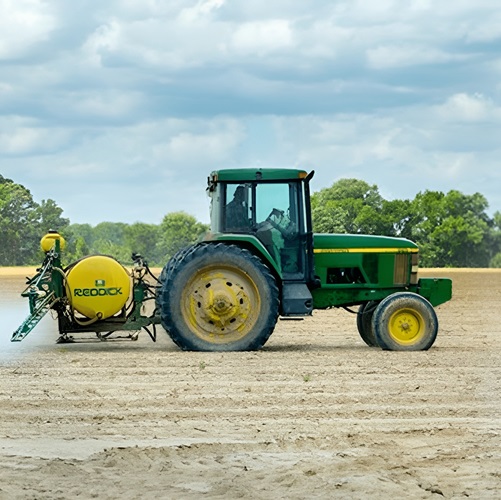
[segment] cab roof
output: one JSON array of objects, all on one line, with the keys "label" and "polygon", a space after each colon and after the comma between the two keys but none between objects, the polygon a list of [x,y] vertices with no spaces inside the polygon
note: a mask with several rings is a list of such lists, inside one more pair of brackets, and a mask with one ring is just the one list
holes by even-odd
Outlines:
[{"label": "cab roof", "polygon": [[210,179],[216,182],[219,181],[234,182],[259,181],[292,180],[303,179],[309,174],[305,171],[296,169],[278,168],[261,168],[257,169],[249,168],[241,168],[239,169],[224,169],[211,172]]}]

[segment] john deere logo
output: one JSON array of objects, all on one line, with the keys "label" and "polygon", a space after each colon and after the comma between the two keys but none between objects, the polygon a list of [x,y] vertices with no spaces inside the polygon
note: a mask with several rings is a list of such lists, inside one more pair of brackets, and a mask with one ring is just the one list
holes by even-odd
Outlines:
[{"label": "john deere logo", "polygon": [[96,279],[98,280],[95,280],[95,286],[98,287],[104,287],[105,285],[105,280],[100,279]]}]

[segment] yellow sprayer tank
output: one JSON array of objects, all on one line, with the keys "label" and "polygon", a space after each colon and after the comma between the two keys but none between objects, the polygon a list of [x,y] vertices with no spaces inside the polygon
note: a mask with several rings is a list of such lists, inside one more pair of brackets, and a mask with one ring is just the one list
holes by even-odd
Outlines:
[{"label": "yellow sprayer tank", "polygon": [[71,265],[66,271],[67,296],[73,309],[90,319],[106,319],[118,313],[125,305],[129,297],[131,288],[130,276],[122,265],[112,257],[101,255],[92,255],[84,258]]},{"label": "yellow sprayer tank", "polygon": [[66,242],[62,236],[56,231],[51,230],[40,240],[40,245],[42,249],[45,253],[49,252],[53,247],[56,240],[59,240],[60,244],[60,250],[64,250]]}]

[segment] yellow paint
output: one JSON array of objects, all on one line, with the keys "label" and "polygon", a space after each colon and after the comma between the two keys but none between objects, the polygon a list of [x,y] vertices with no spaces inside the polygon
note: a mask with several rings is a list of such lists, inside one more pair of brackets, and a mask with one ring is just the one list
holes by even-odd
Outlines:
[{"label": "yellow paint", "polygon": [[181,303],[182,314],[193,333],[200,338],[210,342],[223,343],[236,341],[251,332],[258,317],[250,315],[253,309],[259,311],[261,303],[258,290],[254,282],[247,273],[237,268],[223,265],[200,269],[187,282],[182,292]]},{"label": "yellow paint", "polygon": [[66,244],[65,240],[61,235],[56,232],[50,232],[43,236],[40,242],[41,249],[46,253],[50,251],[54,246],[55,240],[59,240],[60,244],[60,250],[64,250]]},{"label": "yellow paint", "polygon": [[407,308],[394,312],[388,322],[389,333],[395,341],[401,344],[412,344],[417,342],[425,335],[425,322],[423,317],[416,309]]},{"label": "yellow paint", "polygon": [[68,298],[73,308],[81,314],[90,319],[104,319],[112,316],[119,312],[125,305],[130,295],[131,284],[129,275],[123,266],[111,257],[99,255],[84,258],[69,268],[66,277]]},{"label": "yellow paint", "polygon": [[314,249],[314,253],[371,253],[417,253],[420,251],[416,248],[330,248],[328,249]]}]

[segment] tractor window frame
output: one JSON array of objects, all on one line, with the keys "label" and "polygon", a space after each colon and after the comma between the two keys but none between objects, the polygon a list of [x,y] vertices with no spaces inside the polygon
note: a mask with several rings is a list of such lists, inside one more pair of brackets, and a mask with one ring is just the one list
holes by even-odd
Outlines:
[{"label": "tractor window frame", "polygon": [[[281,270],[284,278],[291,281],[304,281],[309,275],[308,255],[309,221],[307,211],[307,193],[302,179],[234,182],[220,182],[219,201],[220,210],[218,226],[224,234],[246,234],[256,237],[267,249],[275,262]],[[240,229],[228,223],[227,207],[232,202],[238,186],[243,186],[245,190],[244,201],[248,210],[247,214],[248,224]],[[285,237],[278,233],[278,226],[270,226],[270,218],[274,222],[285,224],[289,230]],[[274,187],[281,191],[277,197],[272,191]],[[262,206],[263,200],[267,200],[269,204]]]},{"label": "tractor window frame", "polygon": [[[264,221],[266,217],[261,218],[264,220],[258,220],[257,213],[261,209],[258,207],[257,190],[260,186],[281,185],[288,186],[289,209],[294,213],[290,220],[296,224],[298,235],[306,234],[309,230],[307,216],[306,197],[304,191],[304,183],[300,179],[296,180],[244,181],[239,182],[229,181],[219,182],[212,195],[220,202],[215,204],[221,207],[217,214],[217,229],[224,233],[236,233],[255,234],[256,226],[258,223]],[[249,209],[249,219],[251,227],[249,230],[231,230],[227,229],[227,219],[226,208],[231,201],[234,191],[228,195],[228,186],[235,186],[235,191],[238,186],[242,186],[250,190],[245,199]],[[269,207],[276,208],[276,203],[272,201]]]}]

